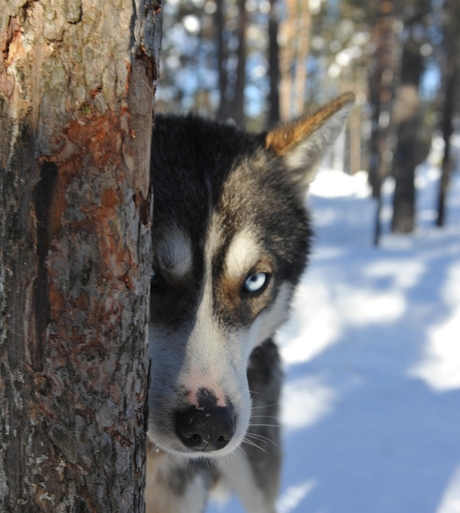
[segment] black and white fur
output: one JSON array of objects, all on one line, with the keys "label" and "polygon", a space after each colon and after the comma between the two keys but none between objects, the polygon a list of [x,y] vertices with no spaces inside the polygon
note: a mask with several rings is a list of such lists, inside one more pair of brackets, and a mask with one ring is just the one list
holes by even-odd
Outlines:
[{"label": "black and white fur", "polygon": [[353,102],[350,94],[335,106],[324,108],[318,119],[311,117],[264,134],[251,135],[231,126],[192,116],[157,116],[154,129],[151,170],[155,197],[153,238],[154,268],[152,273],[150,338],[151,382],[149,397],[149,450],[146,496],[148,513],[202,513],[211,489],[224,486],[237,493],[249,513],[274,513],[281,458],[277,416],[282,374],[277,350],[272,338],[277,329],[287,319],[291,298],[306,264],[310,247],[311,229],[304,203],[304,195],[319,160],[341,130]]}]

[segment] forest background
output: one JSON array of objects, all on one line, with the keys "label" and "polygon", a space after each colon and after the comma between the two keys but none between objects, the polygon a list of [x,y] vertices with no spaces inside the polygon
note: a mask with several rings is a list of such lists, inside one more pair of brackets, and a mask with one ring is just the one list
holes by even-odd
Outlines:
[{"label": "forest background", "polygon": [[377,205],[373,237],[375,245],[379,243],[381,231],[380,217],[382,184],[387,176],[395,177],[391,231],[398,233],[411,233],[415,226],[415,167],[426,159],[434,133],[440,133],[445,147],[439,164],[442,168],[434,221],[439,227],[445,223],[445,197],[452,171],[455,167],[450,140],[459,121],[459,39],[460,2],[456,0],[381,0],[374,2],[358,0],[170,0],[163,6],[164,24],[162,51],[161,79],[156,98],[157,110],[193,111],[223,120],[233,120],[238,126],[252,130],[264,129],[280,121],[286,121],[316,107],[342,92],[352,90],[356,96],[356,103],[343,138],[330,158],[332,167],[340,167],[352,175],[363,169],[367,171]]}]

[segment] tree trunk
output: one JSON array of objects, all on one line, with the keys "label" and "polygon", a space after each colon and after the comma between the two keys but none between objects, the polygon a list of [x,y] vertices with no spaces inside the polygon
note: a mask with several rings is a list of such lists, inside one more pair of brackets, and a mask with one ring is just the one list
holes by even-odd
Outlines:
[{"label": "tree trunk", "polygon": [[282,121],[286,122],[292,118],[293,75],[293,66],[295,54],[292,41],[295,36],[295,14],[293,3],[294,0],[288,0],[285,5],[287,12],[287,17],[280,26],[280,56],[279,63],[281,76],[279,89],[280,99],[280,114]]},{"label": "tree trunk", "polygon": [[280,26],[280,33],[282,44],[280,55],[280,71],[281,75],[280,90],[280,114],[283,121],[287,121],[302,114],[305,100],[306,74],[306,60],[308,56],[311,18],[308,2],[301,0],[286,0],[287,19]]},{"label": "tree trunk", "polygon": [[237,69],[236,73],[237,75],[234,99],[233,113],[233,117],[236,123],[240,128],[244,129],[245,125],[245,101],[246,73],[246,40],[247,18],[247,11],[245,7],[246,0],[239,0],[239,11],[238,32]]},{"label": "tree trunk", "polygon": [[227,51],[224,38],[225,28],[225,23],[224,0],[216,0],[215,24],[215,28],[217,52],[217,63],[219,82],[220,99],[217,116],[219,120],[225,121],[230,115],[229,103],[227,93],[228,81],[228,77],[226,65],[227,59]]},{"label": "tree trunk", "polygon": [[157,70],[160,35],[159,4],[127,1],[56,0],[52,3],[17,0],[3,5],[0,15],[0,161],[0,259],[0,511],[8,513],[143,512],[143,501],[148,360],[146,348],[150,253],[150,214],[152,206],[149,175],[152,99]]},{"label": "tree trunk", "polygon": [[303,115],[305,104],[305,97],[307,74],[307,60],[309,51],[311,16],[308,2],[297,0],[298,19],[296,21],[297,34],[296,35],[295,75],[294,86],[295,91],[294,98],[294,115],[297,117]]},{"label": "tree trunk", "polygon": [[361,107],[352,109],[350,113],[348,126],[349,142],[349,170],[350,174],[354,175],[363,168],[361,162]]},{"label": "tree trunk", "polygon": [[421,76],[424,68],[423,59],[420,53],[420,45],[409,40],[404,49],[401,64],[401,84],[398,90],[395,111],[394,121],[397,128],[397,149],[393,158],[393,170],[395,177],[395,186],[393,206],[392,231],[398,233],[409,233],[413,231],[415,222],[415,169],[418,164],[418,134],[420,126],[419,111],[419,96],[418,92]]},{"label": "tree trunk", "polygon": [[268,127],[271,128],[279,122],[280,118],[280,97],[279,93],[280,79],[279,54],[278,35],[279,26],[277,4],[276,0],[270,0],[270,10],[268,31],[269,35],[268,60],[269,66],[269,98]]},{"label": "tree trunk", "polygon": [[375,53],[372,57],[369,84],[370,101],[372,109],[370,146],[369,179],[372,189],[373,196],[377,202],[374,235],[374,244],[378,246],[381,233],[380,215],[382,203],[381,190],[384,179],[388,175],[389,161],[388,135],[390,124],[390,111],[394,93],[394,77],[397,43],[395,31],[396,7],[392,0],[380,0],[377,10],[375,27],[373,28],[372,39],[376,48]]},{"label": "tree trunk", "polygon": [[455,90],[459,76],[458,54],[457,50],[459,39],[457,26],[460,15],[460,6],[458,0],[448,0],[446,4],[447,19],[444,31],[444,49],[446,57],[443,76],[444,86],[444,99],[442,123],[441,127],[444,141],[444,152],[441,170],[441,177],[438,195],[438,204],[436,226],[443,226],[445,223],[445,208],[446,196],[450,180],[451,168],[451,149],[450,140],[453,133],[453,118],[455,110]]}]

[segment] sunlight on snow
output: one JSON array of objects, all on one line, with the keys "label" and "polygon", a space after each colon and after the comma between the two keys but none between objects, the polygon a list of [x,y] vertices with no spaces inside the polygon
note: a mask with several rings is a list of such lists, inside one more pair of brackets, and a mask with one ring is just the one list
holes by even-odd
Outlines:
[{"label": "sunlight on snow", "polygon": [[436,511],[436,513],[460,513],[460,466],[458,466],[453,475],[450,481],[446,490],[443,495],[440,505]]},{"label": "sunlight on snow", "polygon": [[314,480],[309,480],[299,485],[294,485],[287,488],[284,492],[279,498],[277,502],[277,513],[288,513],[298,506],[298,504],[315,488],[316,484]]},{"label": "sunlight on snow", "polygon": [[398,291],[391,291],[376,294],[375,290],[359,290],[357,291],[350,287],[343,285],[338,288],[338,298],[336,302],[337,308],[342,318],[348,325],[361,326],[378,323],[383,324],[396,321],[403,315],[406,309],[406,300],[403,294]]},{"label": "sunlight on snow", "polygon": [[391,278],[393,285],[399,288],[406,289],[415,286],[419,281],[426,269],[426,265],[419,261],[413,260],[405,260],[399,259],[396,266],[394,261],[389,260],[373,262],[364,269],[364,276],[378,279],[387,278]]},{"label": "sunlight on snow", "polygon": [[342,283],[333,288],[326,286],[324,281],[307,276],[299,287],[295,297],[290,321],[279,332],[277,337],[283,361],[287,366],[309,361],[339,340],[344,328],[351,326],[364,326],[372,324],[382,324],[396,321],[404,315],[407,307],[405,296],[397,289],[409,287],[422,271],[423,267],[414,262],[412,268],[403,265],[400,273],[383,262],[367,269],[368,274],[381,277],[392,272],[396,287],[389,291],[376,293],[376,290],[362,288],[357,290],[356,286],[349,286]]},{"label": "sunlight on snow", "polygon": [[311,282],[307,285],[304,278],[295,295],[291,319],[278,333],[277,337],[283,362],[287,365],[291,365],[308,361],[323,351],[337,339],[340,333],[339,326],[335,321],[336,315],[327,287],[321,282]]},{"label": "sunlight on snow", "polygon": [[308,427],[314,424],[330,412],[335,405],[335,394],[333,390],[321,383],[318,378],[308,376],[300,379],[289,382],[283,388],[281,406],[281,422],[283,426],[284,433]]},{"label": "sunlight on snow", "polygon": [[452,310],[451,316],[444,322],[431,328],[428,332],[428,344],[425,350],[425,360],[410,369],[409,375],[421,378],[433,389],[437,391],[443,391],[460,388],[460,264],[455,264],[449,269],[447,278],[442,293],[443,300]]},{"label": "sunlight on snow", "polygon": [[350,176],[341,171],[329,170],[324,172],[320,172],[310,186],[310,193],[321,197],[328,198],[345,197],[364,198],[369,197],[369,188],[367,171],[358,171],[350,180]]}]

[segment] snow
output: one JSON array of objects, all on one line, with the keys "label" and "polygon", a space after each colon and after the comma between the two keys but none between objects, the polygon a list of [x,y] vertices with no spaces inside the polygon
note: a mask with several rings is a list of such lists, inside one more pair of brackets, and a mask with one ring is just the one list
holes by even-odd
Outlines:
[{"label": "snow", "polygon": [[[388,234],[392,185],[388,179],[384,189],[384,234],[380,248],[371,246],[375,206],[370,196],[364,172],[351,177],[340,172],[323,170],[311,188],[309,200],[316,233],[315,251],[296,295],[292,318],[277,335],[287,374],[282,403],[284,463],[278,513],[460,513],[460,175],[456,172],[449,192],[447,226],[441,229],[434,227],[435,210],[439,173],[432,160],[419,168],[417,180],[417,231],[411,236]],[[240,513],[245,511],[234,497],[225,506],[209,505],[207,513]]]}]

